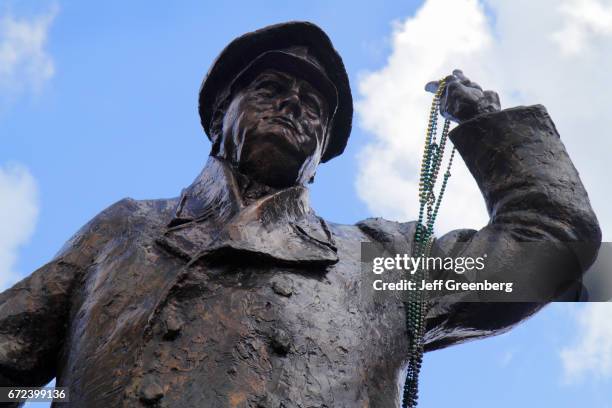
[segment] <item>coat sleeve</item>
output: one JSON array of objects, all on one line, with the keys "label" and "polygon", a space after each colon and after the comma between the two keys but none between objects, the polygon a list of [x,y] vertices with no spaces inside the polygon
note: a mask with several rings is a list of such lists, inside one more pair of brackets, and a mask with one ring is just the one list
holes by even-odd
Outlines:
[{"label": "coat sleeve", "polygon": [[[478,280],[488,278],[494,281],[514,281],[526,297],[525,301],[511,302],[466,301],[468,294],[454,294],[433,298],[427,318],[427,329],[425,337],[425,350],[430,351],[469,340],[499,334],[532,315],[578,280],[595,259],[601,242],[601,231],[585,190],[551,119],[543,105],[525,106],[481,115],[458,126],[449,135],[481,190],[490,218],[489,224],[479,230],[454,230],[437,239],[436,252],[457,257],[477,257],[487,254],[486,266]],[[528,246],[534,244],[545,244],[547,250],[536,252]]]},{"label": "coat sleeve", "polygon": [[122,200],[102,212],[77,232],[64,246],[52,261],[38,269],[29,276],[0,294],[0,386],[43,386],[56,376],[56,363],[62,348],[71,309],[71,295],[100,250],[120,228],[122,216],[129,204],[128,200]]}]

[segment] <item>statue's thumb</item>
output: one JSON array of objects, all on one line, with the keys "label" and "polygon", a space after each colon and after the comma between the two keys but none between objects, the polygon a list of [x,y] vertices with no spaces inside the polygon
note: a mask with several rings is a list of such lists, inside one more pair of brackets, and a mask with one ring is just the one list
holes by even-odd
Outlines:
[{"label": "statue's thumb", "polygon": [[425,86],[425,89],[427,92],[436,93],[439,85],[439,82],[437,81],[430,81],[432,82],[428,82]]}]

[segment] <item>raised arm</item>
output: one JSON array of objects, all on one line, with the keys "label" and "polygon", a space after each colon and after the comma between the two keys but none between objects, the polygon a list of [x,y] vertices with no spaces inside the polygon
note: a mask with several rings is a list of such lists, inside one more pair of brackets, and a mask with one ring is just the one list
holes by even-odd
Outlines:
[{"label": "raised arm", "polygon": [[[601,231],[585,190],[550,117],[543,106],[538,105],[500,110],[497,95],[490,91],[484,91],[456,70],[441,101],[442,114],[460,123],[449,135],[477,183],[483,195],[490,217],[489,224],[480,230],[457,230],[440,237],[436,247],[439,253],[475,258],[487,254],[487,266],[479,279],[512,280],[524,291],[532,288],[531,301],[507,303],[483,302],[464,302],[466,296],[452,295],[434,299],[427,319],[426,350],[433,350],[472,339],[501,333],[541,309],[553,293],[562,293],[570,283],[578,280],[595,259],[601,239]],[[526,242],[550,245],[547,257],[542,253],[535,254]],[[571,243],[582,243],[579,252]],[[429,90],[435,89],[437,83],[429,83]],[[549,291],[548,296],[540,294]]]}]

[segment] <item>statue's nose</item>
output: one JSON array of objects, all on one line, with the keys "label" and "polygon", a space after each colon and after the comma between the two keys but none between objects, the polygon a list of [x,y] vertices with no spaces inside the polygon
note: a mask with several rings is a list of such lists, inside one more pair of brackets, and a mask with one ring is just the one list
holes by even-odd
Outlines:
[{"label": "statue's nose", "polygon": [[289,113],[295,118],[299,118],[302,112],[300,100],[296,92],[291,92],[281,98],[278,108],[280,112]]}]

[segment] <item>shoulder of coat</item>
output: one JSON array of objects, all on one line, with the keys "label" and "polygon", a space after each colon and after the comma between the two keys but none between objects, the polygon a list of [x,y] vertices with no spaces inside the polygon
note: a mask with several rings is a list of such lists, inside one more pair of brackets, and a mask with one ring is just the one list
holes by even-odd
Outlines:
[{"label": "shoulder of coat", "polygon": [[398,237],[402,237],[407,240],[411,240],[414,235],[414,233],[416,226],[416,221],[404,222],[391,221],[380,217],[376,217],[374,218],[368,218],[357,223],[356,224],[357,227],[372,239],[379,242],[394,242]]},{"label": "shoulder of coat", "polygon": [[345,224],[339,224],[327,221],[333,235],[339,238],[353,238],[361,240],[372,240],[380,242],[393,242],[400,238],[410,240],[414,235],[416,225],[416,221],[406,222],[400,222],[392,221],[379,217],[374,217],[361,220],[353,225]]},{"label": "shoulder of coat", "polygon": [[56,256],[60,256],[68,250],[88,244],[86,246],[97,246],[102,245],[111,238],[128,235],[134,232],[154,231],[163,228],[172,215],[179,198],[169,199],[147,200],[137,200],[130,198],[122,198],[99,213],[76,232],[65,244]]}]

